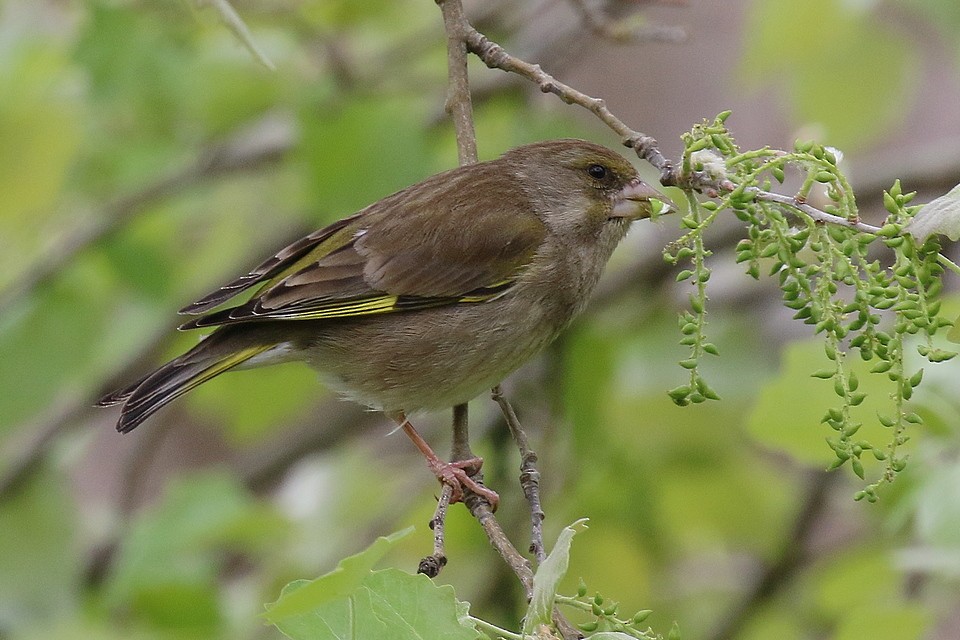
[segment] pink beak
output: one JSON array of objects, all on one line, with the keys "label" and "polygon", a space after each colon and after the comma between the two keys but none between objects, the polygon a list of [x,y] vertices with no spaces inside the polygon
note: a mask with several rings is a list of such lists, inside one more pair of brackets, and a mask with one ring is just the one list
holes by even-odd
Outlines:
[{"label": "pink beak", "polygon": [[641,219],[650,217],[653,211],[652,200],[659,201],[662,205],[658,213],[665,213],[678,210],[676,206],[672,201],[657,190],[640,180],[635,180],[622,189],[615,199],[612,211],[610,215],[611,218],[622,218],[632,220]]}]

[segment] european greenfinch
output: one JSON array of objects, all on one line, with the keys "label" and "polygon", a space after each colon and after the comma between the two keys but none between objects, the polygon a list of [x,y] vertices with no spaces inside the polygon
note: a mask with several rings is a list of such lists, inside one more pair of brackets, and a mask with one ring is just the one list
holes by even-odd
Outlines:
[{"label": "european greenfinch", "polygon": [[[122,404],[117,430],[128,433],[161,407],[227,370],[300,360],[312,365],[342,396],[381,411],[400,424],[425,455],[438,478],[454,486],[454,500],[462,497],[462,484],[495,503],[497,495],[472,481],[467,472],[478,468],[479,460],[442,463],[407,421],[409,412],[460,405],[494,386],[553,341],[583,309],[608,260],[634,220],[649,216],[667,198],[640,180],[634,167],[623,157],[603,147],[582,140],[562,139],[526,145],[510,150],[497,159],[448,170],[402,190],[285,247],[249,272],[180,311],[194,317],[180,329],[215,328],[195,347],[128,386],[101,398],[99,406]],[[251,290],[249,298],[222,309],[216,308]]]}]

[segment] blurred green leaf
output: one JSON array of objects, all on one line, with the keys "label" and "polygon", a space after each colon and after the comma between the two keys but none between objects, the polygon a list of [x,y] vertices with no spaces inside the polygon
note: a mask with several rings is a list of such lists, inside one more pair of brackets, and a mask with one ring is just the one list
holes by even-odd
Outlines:
[{"label": "blurred green leaf", "polygon": [[[825,467],[834,455],[824,443],[824,439],[835,433],[820,421],[829,408],[839,403],[831,380],[821,380],[810,375],[831,363],[825,358],[822,341],[811,340],[789,344],[783,351],[780,373],[761,388],[759,398],[747,418],[747,428],[752,437],[765,446],[787,453],[802,463]],[[867,394],[865,401],[854,410],[854,416],[865,424],[857,434],[868,441],[885,442],[886,434],[876,418],[877,411],[890,413],[888,381],[883,374],[871,374],[868,367],[858,357],[848,357],[844,364],[846,370],[855,372],[860,380],[859,391]]]},{"label": "blurred green leaf", "polygon": [[249,442],[289,425],[302,416],[315,400],[322,398],[326,392],[314,371],[301,364],[288,364],[281,366],[261,368],[249,371],[231,372],[227,375],[201,387],[187,398],[187,402],[205,415],[215,419],[225,425],[227,434],[237,443]]},{"label": "blurred green leaf", "polygon": [[260,549],[274,549],[283,543],[285,525],[283,520],[270,508],[253,500],[238,484],[237,478],[224,472],[207,472],[181,478],[169,487],[163,502],[139,518],[123,538],[107,588],[107,601],[115,606],[125,606],[161,627],[210,629],[219,623],[221,613],[216,578],[225,563],[224,553],[229,550],[255,553]]},{"label": "blurred green leaf", "polygon": [[[765,0],[752,3],[745,32],[750,34],[742,63],[743,74],[755,85],[775,79],[785,84],[791,117],[796,125],[823,126],[821,137],[830,144],[845,148],[864,146],[868,140],[884,135],[886,126],[902,116],[917,65],[917,56],[903,35],[870,13],[873,4],[844,2],[840,0]],[[837,108],[838,96],[842,96],[843,108]]]},{"label": "blurred green leaf", "polygon": [[306,105],[300,114],[303,139],[299,153],[319,208],[335,212],[340,216],[354,211],[430,175],[435,168],[426,133],[422,128],[419,113],[422,109],[421,98],[361,99],[320,110],[314,105]]},{"label": "blurred green leaf", "polygon": [[833,636],[834,640],[862,640],[866,638],[873,640],[917,640],[928,637],[926,633],[930,619],[930,613],[920,606],[905,604],[893,608],[876,604],[855,609],[846,612]]}]

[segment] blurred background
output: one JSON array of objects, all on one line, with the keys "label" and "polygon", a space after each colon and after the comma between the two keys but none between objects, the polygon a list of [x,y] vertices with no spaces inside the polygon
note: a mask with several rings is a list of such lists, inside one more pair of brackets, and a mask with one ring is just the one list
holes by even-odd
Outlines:
[{"label": "blurred background", "polygon": [[[262,67],[202,2],[4,0],[0,13],[0,638],[278,638],[257,616],[288,580],[322,574],[381,535],[416,525],[388,563],[412,571],[431,548],[430,520],[438,487],[416,452],[382,417],[332,397],[305,366],[291,365],[221,376],[126,436],[115,433],[116,410],[92,409],[96,397],[193,345],[197,335],[176,333],[176,310],[256,264],[281,245],[456,162],[454,135],[444,116],[445,44],[439,12],[430,0],[277,0],[233,3],[275,71]],[[820,418],[833,401],[831,384],[808,377],[826,361],[805,325],[791,321],[773,281],[749,279],[732,259],[740,228],[732,218],[712,231],[710,339],[722,350],[705,371],[723,401],[678,409],[665,392],[686,380],[676,321],[689,293],[659,254],[679,233],[671,219],[639,223],[615,256],[588,312],[553,348],[504,383],[540,457],[548,545],[563,525],[587,516],[591,527],[574,541],[567,593],[580,579],[627,610],[655,609],[649,623],[664,632],[675,619],[688,639],[960,638],[960,363],[929,367],[913,406],[928,422],[909,442],[911,465],[874,505],[852,501],[864,483],[847,470],[823,472],[833,459]],[[725,109],[734,110],[728,124],[744,149],[814,138],[840,148],[866,220],[882,220],[881,192],[898,178],[925,203],[960,182],[960,9],[955,0],[537,0],[466,2],[474,26],[515,53],[606,104],[629,125],[657,138],[666,154],[677,157],[682,132]],[[590,115],[506,74],[471,66],[480,154],[488,159],[519,143],[572,135],[616,147],[620,141]],[[462,506],[448,517],[448,565],[437,581],[451,583],[476,615],[514,629],[524,608],[519,587]],[[519,548],[526,548],[528,515],[516,479],[519,459],[493,402],[480,397],[471,404],[471,430],[490,485],[502,494],[501,520]],[[417,425],[440,452],[449,446],[449,413],[420,416]],[[864,385],[873,395],[867,416],[885,401],[883,385]],[[863,432],[883,443],[883,427],[870,423]]]}]

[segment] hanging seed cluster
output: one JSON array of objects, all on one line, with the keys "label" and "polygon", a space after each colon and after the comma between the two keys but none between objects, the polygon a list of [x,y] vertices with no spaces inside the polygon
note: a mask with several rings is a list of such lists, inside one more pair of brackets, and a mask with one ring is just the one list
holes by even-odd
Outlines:
[{"label": "hanging seed cluster", "polygon": [[[729,210],[746,224],[746,237],[736,246],[736,259],[754,279],[764,274],[777,278],[785,307],[823,339],[827,366],[811,374],[832,384],[838,403],[826,409],[822,422],[833,431],[827,441],[836,456],[832,469],[849,463],[855,474],[864,479],[864,453],[885,464],[877,480],[856,494],[856,499],[876,500],[878,486],[891,481],[907,462],[899,447],[907,441],[907,427],[922,420],[905,407],[924,372],[905,370],[905,350],[914,348],[932,363],[948,360],[957,354],[934,347],[932,337],[952,322],[939,316],[942,267],[936,235],[921,244],[902,229],[919,207],[908,205],[914,194],[902,192],[898,181],[883,197],[889,215],[881,228],[861,224],[852,189],[838,167],[837,152],[814,142],[798,142],[792,153],[767,148],[741,153],[724,125],[729,112],[703,123],[685,135],[684,175],[705,177],[718,186],[713,199],[702,203],[688,190],[689,212],[680,222],[687,233],[664,253],[669,262],[690,264],[676,278],[693,284],[689,310],[680,313],[681,344],[691,349],[680,365],[691,372],[689,382],[668,392],[675,403],[682,405],[718,398],[697,370],[702,356],[719,352],[706,338],[706,286],[711,274],[705,262],[710,253],[703,241],[703,234],[720,212]],[[861,425],[851,412],[866,399],[857,377],[846,361],[853,356],[872,364],[871,372],[890,380],[891,410],[876,417],[890,432],[889,442],[881,446],[856,438]],[[783,183],[788,171],[799,171],[803,182],[793,198],[776,197],[771,191],[774,182]],[[819,184],[829,203],[817,211],[806,206],[810,194]]]}]

